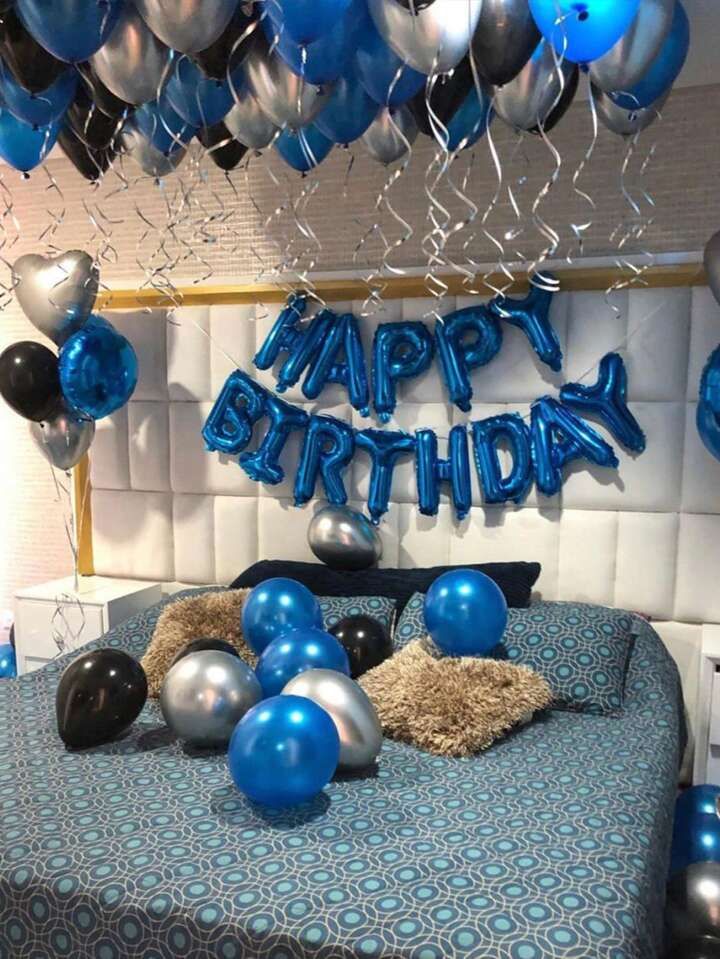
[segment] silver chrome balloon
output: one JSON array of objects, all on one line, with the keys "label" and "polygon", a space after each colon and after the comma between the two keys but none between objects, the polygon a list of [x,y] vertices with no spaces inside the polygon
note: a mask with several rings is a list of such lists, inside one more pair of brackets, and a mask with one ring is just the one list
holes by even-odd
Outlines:
[{"label": "silver chrome balloon", "polygon": [[382,557],[382,543],[377,528],[361,513],[347,506],[336,506],[330,505],[319,510],[311,520],[308,530],[308,543],[315,556],[323,563],[332,569],[347,570],[362,570],[373,566]]},{"label": "silver chrome balloon", "polygon": [[94,54],[90,61],[98,77],[111,92],[124,101],[137,105],[155,99],[171,52],[150,30],[133,5],[129,3],[125,5],[116,25],[105,44]]},{"label": "silver chrome balloon", "polygon": [[592,85],[592,94],[596,106],[598,117],[603,125],[616,134],[624,136],[633,136],[647,127],[659,117],[662,109],[670,93],[669,90],[655,102],[646,107],[635,110],[630,110],[615,103],[610,96]]},{"label": "silver chrome balloon", "polygon": [[395,109],[381,108],[373,122],[361,138],[370,156],[379,162],[388,165],[404,157],[416,139],[418,132],[417,124],[412,113],[406,105]]},{"label": "silver chrome balloon", "polygon": [[244,67],[250,90],[256,99],[265,115],[278,127],[289,126],[293,129],[298,129],[311,122],[327,103],[330,86],[320,88],[309,83],[294,73],[278,55],[270,52],[268,44],[263,38],[257,36],[245,63]]},{"label": "silver chrome balloon", "polygon": [[261,688],[253,670],[242,660],[225,652],[214,650],[204,650],[187,655],[170,668],[162,684],[160,695],[160,707],[167,726],[182,740],[198,747],[215,747],[227,745],[237,723],[262,697]]},{"label": "silver chrome balloon", "polygon": [[590,64],[590,78],[595,85],[607,93],[628,91],[642,79],[658,53],[672,25],[676,0],[641,0],[637,13],[630,27],[609,51]]},{"label": "silver chrome balloon", "polygon": [[511,81],[496,89],[493,105],[498,116],[516,130],[528,131],[545,123],[559,99],[565,84],[569,83],[576,65],[566,60],[562,61],[559,67],[562,79],[558,71],[558,65],[551,45],[543,40],[519,74]]},{"label": "silver chrome balloon", "polygon": [[720,230],[711,237],[706,246],[704,253],[704,264],[709,285],[719,305],[720,303]]},{"label": "silver chrome balloon", "polygon": [[357,770],[365,768],[375,761],[382,747],[382,731],[375,708],[364,690],[354,681],[347,676],[334,670],[312,669],[304,672],[293,678],[282,690],[282,694],[293,695],[309,698],[328,712],[336,726],[340,740],[340,750],[339,767],[350,770]]},{"label": "silver chrome balloon", "polygon": [[150,29],[166,46],[183,53],[195,53],[207,49],[223,32],[228,25],[238,5],[238,0],[134,0],[135,6]]},{"label": "silver chrome balloon", "polygon": [[665,917],[669,942],[673,943],[704,935],[720,936],[720,863],[712,862],[699,862],[690,865],[671,879],[668,885]]},{"label": "silver chrome balloon", "polygon": [[487,83],[499,86],[509,82],[522,70],[540,41],[541,35],[530,9],[529,0],[483,0],[482,12],[472,42],[478,72]]},{"label": "silver chrome balloon", "polygon": [[30,433],[37,447],[54,467],[63,471],[68,471],[78,464],[89,449],[95,435],[95,421],[77,411],[69,409],[65,406],[50,420],[30,423]]},{"label": "silver chrome balloon", "polygon": [[21,308],[37,329],[60,346],[75,332],[83,326],[93,307],[98,291],[99,272],[91,256],[83,251],[71,250],[49,259],[39,254],[26,254],[15,261],[12,269],[16,295]]},{"label": "silver chrome balloon", "polygon": [[159,178],[170,174],[179,166],[186,154],[186,148],[178,148],[168,155],[161,152],[136,129],[131,126],[124,129],[122,135],[123,148],[147,175]]},{"label": "silver chrome balloon", "polygon": [[368,0],[368,7],[380,35],[400,59],[418,71],[427,74],[435,72],[445,73],[457,66],[467,52],[481,14],[483,0],[436,0],[430,5],[414,11],[402,6],[395,0]]},{"label": "silver chrome balloon", "polygon": [[250,149],[259,150],[264,149],[270,145],[278,132],[276,125],[265,115],[256,99],[248,92],[244,92],[226,116],[223,121],[233,137]]}]

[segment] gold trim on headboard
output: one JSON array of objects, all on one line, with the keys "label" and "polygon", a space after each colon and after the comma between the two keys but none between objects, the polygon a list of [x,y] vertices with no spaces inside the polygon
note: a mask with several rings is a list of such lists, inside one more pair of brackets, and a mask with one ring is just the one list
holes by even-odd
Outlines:
[{"label": "gold trim on headboard", "polygon": [[78,553],[77,558],[79,575],[94,575],[94,564],[92,530],[92,516],[89,456],[86,454],[73,471],[73,485]]}]

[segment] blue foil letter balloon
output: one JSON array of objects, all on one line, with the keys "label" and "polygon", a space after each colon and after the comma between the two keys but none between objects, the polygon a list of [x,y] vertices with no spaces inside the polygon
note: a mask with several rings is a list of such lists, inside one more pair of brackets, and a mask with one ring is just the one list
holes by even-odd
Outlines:
[{"label": "blue foil letter balloon", "polygon": [[470,569],[455,569],[443,574],[435,580],[427,591],[424,603],[424,616],[425,624],[434,644],[444,653],[451,656],[483,656],[488,654],[501,642],[507,621],[507,604],[503,593],[494,581],[481,572]]},{"label": "blue foil letter balloon", "polygon": [[[334,315],[334,322],[319,345],[318,352],[311,364],[302,386],[303,394],[309,399],[316,399],[320,394],[328,382],[346,386],[352,406],[363,416],[369,415],[369,390],[365,362],[357,320],[352,313],[339,316]],[[344,361],[338,360],[344,353]]]},{"label": "blue foil letter balloon", "polygon": [[253,361],[256,368],[263,370],[270,369],[277,361],[281,353],[286,353],[287,357],[277,376],[277,391],[283,394],[289,387],[294,386],[312,359],[320,350],[335,320],[335,314],[328,310],[320,310],[304,328],[301,324],[306,305],[306,298],[297,294],[292,294]]},{"label": "blue foil letter balloon", "polygon": [[[485,305],[454,311],[435,324],[435,337],[441,368],[450,399],[460,409],[465,412],[470,411],[473,392],[469,375],[472,370],[487,364],[496,356],[502,346],[502,332],[499,322]],[[469,343],[466,338],[469,333],[475,335]]]},{"label": "blue foil letter balloon", "polygon": [[[485,503],[496,504],[508,501],[519,503],[525,499],[533,479],[530,430],[518,413],[507,413],[473,422],[472,427],[475,461]],[[498,444],[502,441],[509,445],[513,464],[510,472],[504,476],[499,456]]]},{"label": "blue foil letter balloon", "polygon": [[558,53],[574,63],[586,63],[599,58],[614,46],[630,27],[638,11],[641,0],[543,0],[529,0],[530,9],[541,32],[555,47]]},{"label": "blue foil letter balloon", "polygon": [[720,346],[718,346],[710,356],[704,368],[700,381],[699,398],[696,417],[697,428],[703,443],[710,453],[720,460]]},{"label": "blue foil letter balloon", "polygon": [[490,302],[489,307],[496,316],[517,327],[524,332],[538,357],[554,371],[560,371],[562,364],[562,352],[556,332],[550,320],[549,313],[553,295],[549,291],[533,285],[528,295],[522,299],[510,299],[503,297],[497,297]]},{"label": "blue foil letter balloon", "polygon": [[333,505],[344,505],[347,501],[347,494],[341,475],[352,459],[355,447],[355,438],[353,429],[349,424],[330,416],[320,415],[312,415],[307,428],[298,466],[294,490],[295,506],[301,506],[314,496],[318,475],[322,478],[326,499]]},{"label": "blue foil letter balloon", "polygon": [[406,433],[398,431],[385,431],[372,428],[357,432],[355,439],[357,446],[369,453],[372,463],[369,485],[368,510],[373,522],[378,524],[382,515],[387,512],[392,483],[393,472],[398,459],[403,455],[413,452],[415,448],[415,439]]},{"label": "blue foil letter balloon", "polygon": [[448,459],[440,459],[438,455],[438,438],[432,429],[423,429],[415,431],[416,451],[416,476],[418,492],[418,503],[420,514],[433,516],[438,514],[441,482],[450,482],[451,497],[457,519],[461,520],[466,517],[472,504],[470,466],[466,426],[458,425],[451,429],[448,441]]},{"label": "blue foil letter balloon", "polygon": [[138,363],[136,354],[130,342],[101,317],[92,315],[81,328],[64,343],[59,355],[59,372],[62,391],[69,405],[95,419],[103,418],[126,404],[134,391],[138,377]]},{"label": "blue foil letter balloon", "polygon": [[560,400],[566,406],[582,415],[593,414],[600,418],[618,442],[627,448],[639,453],[644,451],[646,444],[646,437],[641,427],[627,406],[627,374],[624,363],[620,355],[616,353],[608,353],[600,360],[598,381],[590,387],[576,383],[564,385],[560,392]]},{"label": "blue foil letter balloon", "polygon": [[559,492],[562,484],[562,470],[565,464],[573,459],[584,458],[599,466],[617,468],[619,463],[611,446],[588,424],[552,397],[545,396],[533,403],[531,414],[532,452],[537,487],[545,496],[552,496]]},{"label": "blue foil letter balloon", "polygon": [[322,628],[322,615],[318,601],[307,587],[292,579],[277,577],[266,580],[251,591],[242,608],[242,630],[243,636],[255,653],[259,655],[277,638],[294,630],[313,627]]},{"label": "blue foil letter balloon", "polygon": [[306,427],[309,417],[305,411],[282,400],[268,392],[265,399],[265,413],[270,419],[268,430],[257,451],[242,453],[239,459],[240,466],[252,480],[273,485],[279,484],[284,478],[284,471],[278,460],[290,435],[294,430]]},{"label": "blue foil letter balloon", "polygon": [[422,321],[405,321],[401,322],[379,324],[375,334],[373,344],[373,384],[375,409],[381,422],[385,423],[390,420],[396,406],[396,384],[399,379],[415,377],[423,373],[431,366],[434,350],[433,338]]},{"label": "blue foil letter balloon", "polygon": [[229,455],[237,454],[247,446],[251,440],[254,424],[266,414],[266,403],[269,398],[267,392],[242,371],[237,370],[229,375],[203,427],[202,433],[208,452],[217,451]]}]

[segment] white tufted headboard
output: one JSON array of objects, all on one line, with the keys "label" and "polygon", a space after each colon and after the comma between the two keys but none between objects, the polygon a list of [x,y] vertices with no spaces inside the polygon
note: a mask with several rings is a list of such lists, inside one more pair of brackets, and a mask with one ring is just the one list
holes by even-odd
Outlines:
[{"label": "white tufted headboard", "polygon": [[[395,425],[407,430],[430,425],[443,437],[451,425],[508,410],[527,411],[532,400],[590,372],[588,382],[600,357],[630,337],[623,352],[628,372],[630,406],[648,435],[646,453],[631,456],[614,444],[621,462],[619,471],[574,466],[560,495],[549,500],[533,492],[523,507],[483,507],[474,474],[474,506],[468,519],[457,525],[446,500],[435,519],[418,515],[412,459],[396,468],[389,512],[383,521],[384,566],[405,566],[520,559],[541,561],[543,570],[537,588],[544,598],[586,600],[649,613],[681,666],[692,712],[702,623],[720,622],[720,464],[704,450],[694,425],[698,381],[705,359],[720,340],[720,312],[707,288],[628,291],[615,297],[619,315],[609,308],[602,293],[565,293],[554,298],[553,317],[565,358],[562,374],[554,374],[536,360],[522,332],[505,324],[503,350],[489,365],[473,373],[475,405],[468,416],[448,404],[436,367],[418,380],[401,382]],[[112,321],[131,339],[140,357],[141,380],[129,406],[100,424],[91,457],[93,536],[97,574],[191,583],[227,582],[258,558],[313,559],[305,538],[311,508],[294,509],[291,497],[300,439],[294,436],[284,452],[288,478],[280,487],[263,487],[249,480],[234,460],[205,452],[200,428],[234,363],[252,372],[251,359],[278,313],[255,320],[255,307],[182,308],[169,324],[163,311],[112,314]],[[431,300],[389,300],[381,317],[361,321],[367,356],[376,322],[424,317]],[[309,409],[330,412],[363,427],[369,424],[352,411],[342,387],[332,386]],[[352,503],[361,509],[367,493],[368,459],[358,453],[346,476]],[[443,311],[470,305],[474,299],[449,297]],[[360,303],[329,305],[360,314]],[[254,371],[258,381],[272,388],[272,376]],[[293,402],[304,401],[298,388],[285,394]]]}]

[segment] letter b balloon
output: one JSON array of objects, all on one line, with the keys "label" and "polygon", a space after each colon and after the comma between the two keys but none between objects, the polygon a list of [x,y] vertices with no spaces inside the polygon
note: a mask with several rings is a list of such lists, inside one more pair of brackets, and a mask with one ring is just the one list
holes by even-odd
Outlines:
[{"label": "letter b balloon", "polygon": [[481,572],[469,569],[458,569],[447,572],[434,581],[427,592],[424,605],[425,624],[434,643],[443,653],[453,656],[485,656],[501,641],[507,620],[507,605],[503,593],[493,580]]}]

